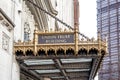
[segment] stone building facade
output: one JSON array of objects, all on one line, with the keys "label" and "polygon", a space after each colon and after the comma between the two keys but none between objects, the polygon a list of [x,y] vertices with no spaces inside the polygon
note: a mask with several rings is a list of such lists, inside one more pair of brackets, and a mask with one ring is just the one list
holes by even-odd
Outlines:
[{"label": "stone building facade", "polygon": [[[0,3],[0,70],[0,80],[20,80],[20,69],[19,65],[15,59],[15,55],[13,53],[13,43],[19,40],[24,41],[33,40],[33,34],[35,27],[35,23],[39,24],[38,25],[38,29],[43,31],[46,30],[50,31],[51,29],[54,30],[58,30],[61,28],[63,31],[66,27],[54,19],[50,16],[46,14],[31,4],[26,0],[10,0],[4,1],[6,0],[1,0]],[[72,26],[74,26],[74,0],[69,0],[69,3],[68,0],[32,0],[35,4],[39,6],[43,9],[44,9],[53,15],[57,17],[68,24]],[[22,79],[25,80],[27,79]],[[22,76],[24,76],[23,74]],[[30,78],[28,79],[30,80]]]}]

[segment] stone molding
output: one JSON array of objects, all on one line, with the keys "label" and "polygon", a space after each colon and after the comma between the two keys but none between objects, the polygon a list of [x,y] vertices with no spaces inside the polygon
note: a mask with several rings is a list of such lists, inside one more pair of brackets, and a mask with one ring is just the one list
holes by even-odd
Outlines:
[{"label": "stone molding", "polygon": [[0,9],[0,21],[6,19],[7,23],[11,25],[13,28],[15,25],[11,20],[1,8]]},{"label": "stone molding", "polygon": [[9,31],[13,30],[14,26],[15,26],[13,22],[11,20],[0,7],[0,23],[5,26],[6,26],[7,30]]}]

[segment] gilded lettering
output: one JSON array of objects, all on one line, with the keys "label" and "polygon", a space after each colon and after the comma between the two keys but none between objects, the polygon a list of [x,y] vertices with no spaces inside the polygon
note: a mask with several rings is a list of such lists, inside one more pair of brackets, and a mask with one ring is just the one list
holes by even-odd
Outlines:
[{"label": "gilded lettering", "polygon": [[39,38],[38,43],[44,44],[45,43],[73,43],[74,41],[74,35],[72,34],[68,34],[62,35],[64,34],[57,34],[59,35],[56,34],[54,35],[44,35],[38,36]]}]

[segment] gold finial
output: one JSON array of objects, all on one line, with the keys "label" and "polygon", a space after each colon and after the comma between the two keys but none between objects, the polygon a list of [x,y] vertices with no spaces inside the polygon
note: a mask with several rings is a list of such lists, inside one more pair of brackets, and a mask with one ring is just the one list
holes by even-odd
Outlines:
[{"label": "gold finial", "polygon": [[98,40],[102,39],[101,38],[100,32],[99,30],[97,36],[98,34]]},{"label": "gold finial", "polygon": [[62,30],[62,28],[59,28],[60,33]]},{"label": "gold finial", "polygon": [[93,37],[90,39],[93,41],[95,41],[95,38]]},{"label": "gold finial", "polygon": [[82,36],[81,41],[84,41],[84,38]]},{"label": "gold finial", "polygon": [[20,38],[18,41],[19,42],[21,42]]},{"label": "gold finial", "polygon": [[37,28],[38,26],[37,22],[36,24],[35,22],[35,30],[39,29]]},{"label": "gold finial", "polygon": [[108,36],[109,35],[105,34],[105,41],[106,51],[108,54]]},{"label": "gold finial", "polygon": [[65,27],[64,32],[66,32],[66,28]]},{"label": "gold finial", "polygon": [[109,35],[105,34],[105,42],[109,41],[108,40],[108,36]]},{"label": "gold finial", "polygon": [[52,32],[52,28],[50,28],[51,33]]},{"label": "gold finial", "polygon": [[45,28],[45,32],[48,32],[47,28],[46,30]]}]

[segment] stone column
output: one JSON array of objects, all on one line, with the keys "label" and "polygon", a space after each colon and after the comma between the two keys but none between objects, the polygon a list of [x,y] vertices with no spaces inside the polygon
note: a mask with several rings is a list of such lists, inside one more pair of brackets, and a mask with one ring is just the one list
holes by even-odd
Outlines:
[{"label": "stone column", "polygon": [[78,0],[74,0],[74,26],[75,38],[75,52],[76,50],[75,54],[77,55],[78,53],[78,49],[79,37],[78,33],[79,31],[79,4]]}]

